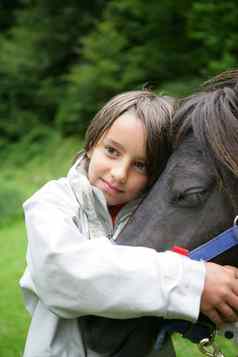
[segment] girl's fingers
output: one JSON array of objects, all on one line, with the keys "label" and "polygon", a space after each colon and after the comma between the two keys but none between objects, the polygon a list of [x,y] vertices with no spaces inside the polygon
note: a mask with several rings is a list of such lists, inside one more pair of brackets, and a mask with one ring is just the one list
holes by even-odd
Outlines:
[{"label": "girl's fingers", "polygon": [[226,304],[222,304],[219,308],[219,314],[223,321],[228,322],[226,323],[230,323],[237,322],[238,320],[238,311],[233,309],[234,308]]},{"label": "girl's fingers", "polygon": [[218,328],[222,328],[225,325],[226,321],[224,321],[222,317],[218,311],[214,309],[212,310],[211,310],[206,314],[211,321],[213,321]]},{"label": "girl's fingers", "polygon": [[234,311],[237,313],[238,313],[238,294],[231,292],[227,298],[227,303],[232,309]]}]

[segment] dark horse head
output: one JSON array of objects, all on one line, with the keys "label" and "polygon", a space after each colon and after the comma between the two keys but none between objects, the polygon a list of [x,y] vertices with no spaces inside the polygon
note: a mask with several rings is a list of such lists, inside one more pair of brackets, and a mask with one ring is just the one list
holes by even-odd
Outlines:
[{"label": "dark horse head", "polygon": [[[174,150],[163,173],[137,211],[133,218],[119,238],[118,244],[140,245],[150,247],[159,251],[169,249],[175,244],[191,249],[207,241],[233,224],[234,217],[238,214],[238,84],[228,82],[226,86],[214,82],[214,88],[198,93],[184,100],[174,117],[173,125],[174,137]],[[234,248],[216,259],[216,262],[238,266],[238,249]]]},{"label": "dark horse head", "polygon": [[[117,244],[150,247],[159,251],[169,249],[175,244],[186,248],[190,250],[209,240],[232,225],[234,218],[238,213],[238,85],[231,74],[214,80],[208,89],[186,98],[181,104],[177,111],[173,121],[173,152],[164,171],[142,203],[137,209],[131,220],[117,240]],[[119,321],[97,318],[93,318],[88,326],[88,340],[95,349],[99,348],[101,352],[115,351],[115,346],[120,347],[117,353],[107,355],[123,357],[128,356],[144,357],[152,347],[153,342],[158,331],[159,319],[149,317],[139,319]],[[216,258],[216,262],[238,266],[238,248],[234,248],[228,252]]]}]

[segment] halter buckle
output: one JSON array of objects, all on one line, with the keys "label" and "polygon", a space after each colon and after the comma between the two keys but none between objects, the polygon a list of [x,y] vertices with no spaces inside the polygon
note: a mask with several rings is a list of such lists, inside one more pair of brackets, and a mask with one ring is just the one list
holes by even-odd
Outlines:
[{"label": "halter buckle", "polygon": [[208,357],[224,357],[224,355],[223,354],[215,343],[214,341],[215,337],[215,334],[211,334],[213,335],[209,338],[205,338],[200,341],[198,345],[198,347],[201,353]]},{"label": "halter buckle", "polygon": [[238,214],[234,219],[233,223],[234,233],[237,240],[238,240]]}]

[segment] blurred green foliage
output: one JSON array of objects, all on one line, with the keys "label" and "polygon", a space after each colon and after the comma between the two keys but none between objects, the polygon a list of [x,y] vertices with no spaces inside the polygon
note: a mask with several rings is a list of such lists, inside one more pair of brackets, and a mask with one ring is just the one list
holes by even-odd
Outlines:
[{"label": "blurred green foliage", "polygon": [[0,225],[5,224],[11,221],[19,215],[19,212],[21,208],[21,204],[23,197],[23,195],[20,189],[15,184],[1,179],[0,182]]},{"label": "blurred green foliage", "polygon": [[22,203],[31,195],[41,186],[48,181],[52,179],[57,178],[66,174],[71,166],[76,153],[82,149],[83,141],[78,138],[62,138],[60,134],[45,127],[40,128],[33,130],[19,142],[13,143],[0,151],[1,172],[0,173],[0,227],[10,224],[10,225],[18,219],[23,217]]},{"label": "blurred green foliage", "polygon": [[32,131],[40,130],[44,126],[58,131],[65,136],[83,134],[89,122],[95,113],[110,97],[119,92],[146,86],[158,91],[172,91],[167,94],[184,94],[193,89],[193,84],[200,82],[223,70],[236,66],[238,57],[237,43],[238,37],[238,8],[235,0],[218,1],[190,0],[166,0],[145,2],[141,0],[95,0],[91,2],[72,0],[66,2],[52,1],[15,0],[10,2],[1,1],[0,8],[0,77],[0,147],[3,143],[17,142]]}]

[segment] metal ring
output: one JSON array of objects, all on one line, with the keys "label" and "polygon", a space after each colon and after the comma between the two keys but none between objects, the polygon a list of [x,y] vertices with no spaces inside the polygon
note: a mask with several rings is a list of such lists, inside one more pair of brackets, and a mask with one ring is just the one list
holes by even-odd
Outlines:
[{"label": "metal ring", "polygon": [[238,215],[234,218],[233,225],[238,226]]},{"label": "metal ring", "polygon": [[211,339],[213,338],[206,338],[204,339],[203,339],[199,342],[198,347],[201,353],[208,357],[224,357],[223,353],[220,350],[214,342],[215,341]]},{"label": "metal ring", "polygon": [[238,216],[236,216],[233,221],[233,230],[234,236],[238,241]]},{"label": "metal ring", "polygon": [[204,338],[206,339],[203,339],[199,342],[198,347],[199,351],[203,354],[208,357],[214,357],[213,349],[211,352],[209,349],[212,345],[212,343],[209,338]]}]

